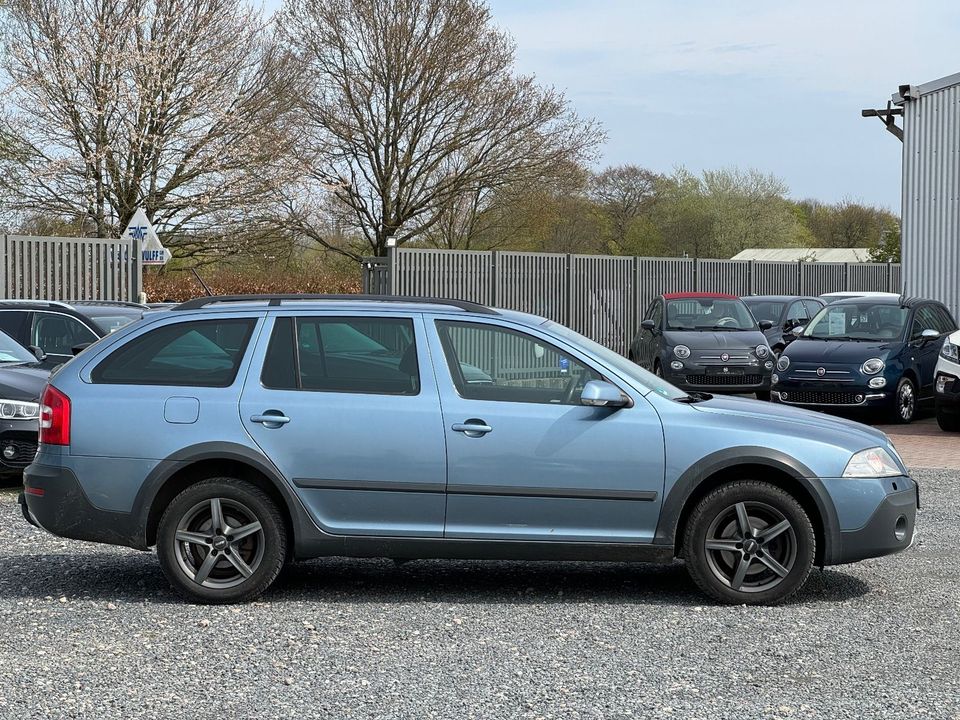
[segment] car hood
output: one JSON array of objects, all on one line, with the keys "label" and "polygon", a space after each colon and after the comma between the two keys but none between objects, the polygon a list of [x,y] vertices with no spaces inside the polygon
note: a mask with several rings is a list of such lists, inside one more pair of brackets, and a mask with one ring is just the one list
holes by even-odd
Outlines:
[{"label": "car hood", "polygon": [[767,344],[767,340],[762,331],[758,330],[724,331],[685,331],[669,330],[664,332],[664,340],[671,346],[682,344],[693,350],[726,349],[752,349],[758,346]]},{"label": "car hood", "polygon": [[773,423],[782,427],[782,434],[806,434],[805,429],[815,428],[834,437],[843,436],[864,447],[887,446],[890,442],[888,437],[882,432],[864,424],[825,414],[778,404],[731,396],[715,396],[708,400],[696,403],[692,407],[704,412],[754,419],[763,424],[764,429],[770,430]]},{"label": "car hood", "polygon": [[825,341],[802,338],[790,344],[785,350],[783,354],[789,358],[791,362],[808,362],[817,364],[832,363],[841,363],[860,364],[867,359],[876,357],[885,360],[902,346],[901,341]]},{"label": "car hood", "polygon": [[14,365],[0,366],[0,398],[4,399],[35,402],[39,400],[41,394],[49,378],[49,371],[34,364],[24,364],[22,365]]}]

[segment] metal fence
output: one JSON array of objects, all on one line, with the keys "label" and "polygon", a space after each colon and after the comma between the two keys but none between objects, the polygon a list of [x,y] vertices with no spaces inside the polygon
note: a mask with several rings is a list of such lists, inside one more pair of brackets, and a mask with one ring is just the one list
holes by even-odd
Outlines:
[{"label": "metal fence", "polygon": [[900,266],[895,264],[741,261],[730,260],[597,256],[497,251],[486,252],[408,249],[391,249],[389,258],[366,258],[364,265],[364,292],[455,298],[541,315],[564,324],[614,350],[624,354],[649,302],[660,293],[675,291],[711,291],[738,294],[790,294],[813,295],[846,290],[899,292],[900,286]]},{"label": "metal fence", "polygon": [[112,239],[66,238],[0,235],[0,284],[5,299],[86,300],[139,300],[142,287],[142,261],[139,241]]}]

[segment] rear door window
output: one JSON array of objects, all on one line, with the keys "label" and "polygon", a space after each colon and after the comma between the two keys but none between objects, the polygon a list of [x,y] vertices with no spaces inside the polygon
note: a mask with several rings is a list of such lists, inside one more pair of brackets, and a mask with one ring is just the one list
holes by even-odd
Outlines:
[{"label": "rear door window", "polygon": [[91,376],[95,383],[213,387],[226,387],[232,384],[256,323],[256,318],[224,318],[168,324],[138,336],[118,348],[95,368]]},{"label": "rear door window", "polygon": [[34,316],[33,331],[31,335],[31,344],[41,348],[46,354],[72,356],[75,345],[94,343],[99,339],[98,335],[75,318],[65,314],[42,312],[36,312]]},{"label": "rear door window", "polygon": [[409,318],[331,317],[277,317],[260,377],[264,387],[276,389],[399,395],[418,395],[420,390],[420,377],[413,323]]}]

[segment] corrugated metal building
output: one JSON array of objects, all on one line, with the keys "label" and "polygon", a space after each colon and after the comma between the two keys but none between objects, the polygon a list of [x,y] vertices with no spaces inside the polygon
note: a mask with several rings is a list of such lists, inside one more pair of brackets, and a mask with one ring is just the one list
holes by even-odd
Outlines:
[{"label": "corrugated metal building", "polygon": [[870,262],[870,248],[751,248],[742,251],[731,258],[733,260],[774,261],[785,262],[830,262],[849,263]]},{"label": "corrugated metal building", "polygon": [[903,110],[902,252],[902,282],[906,294],[933,298],[943,301],[960,319],[960,72],[919,86],[902,86],[892,101]]}]

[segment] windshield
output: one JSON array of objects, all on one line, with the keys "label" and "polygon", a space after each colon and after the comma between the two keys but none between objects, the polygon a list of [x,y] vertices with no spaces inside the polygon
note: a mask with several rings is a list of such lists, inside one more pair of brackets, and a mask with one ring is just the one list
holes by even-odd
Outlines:
[{"label": "windshield", "polygon": [[757,330],[756,322],[742,301],[735,298],[728,299],[708,298],[686,298],[666,301],[667,329],[677,331],[747,330]]},{"label": "windshield", "polygon": [[782,314],[786,302],[779,301],[743,299],[743,301],[751,312],[753,316],[758,322],[765,320],[772,322],[775,325],[779,324],[779,320]]},{"label": "windshield", "polygon": [[5,333],[0,330],[0,363],[23,363],[36,362],[37,358],[28,350],[22,346]]},{"label": "windshield", "polygon": [[880,304],[866,300],[858,303],[848,303],[828,306],[819,312],[808,324],[803,334],[803,338],[848,341],[866,340],[874,341],[899,339],[902,335],[908,314],[908,310],[893,304]]},{"label": "windshield", "polygon": [[617,370],[627,377],[637,381],[654,392],[666,398],[673,400],[687,397],[687,393],[677,388],[664,380],[645,370],[621,355],[595,342],[564,326],[552,321],[548,321],[542,326],[557,335],[590,352],[601,360]]}]

